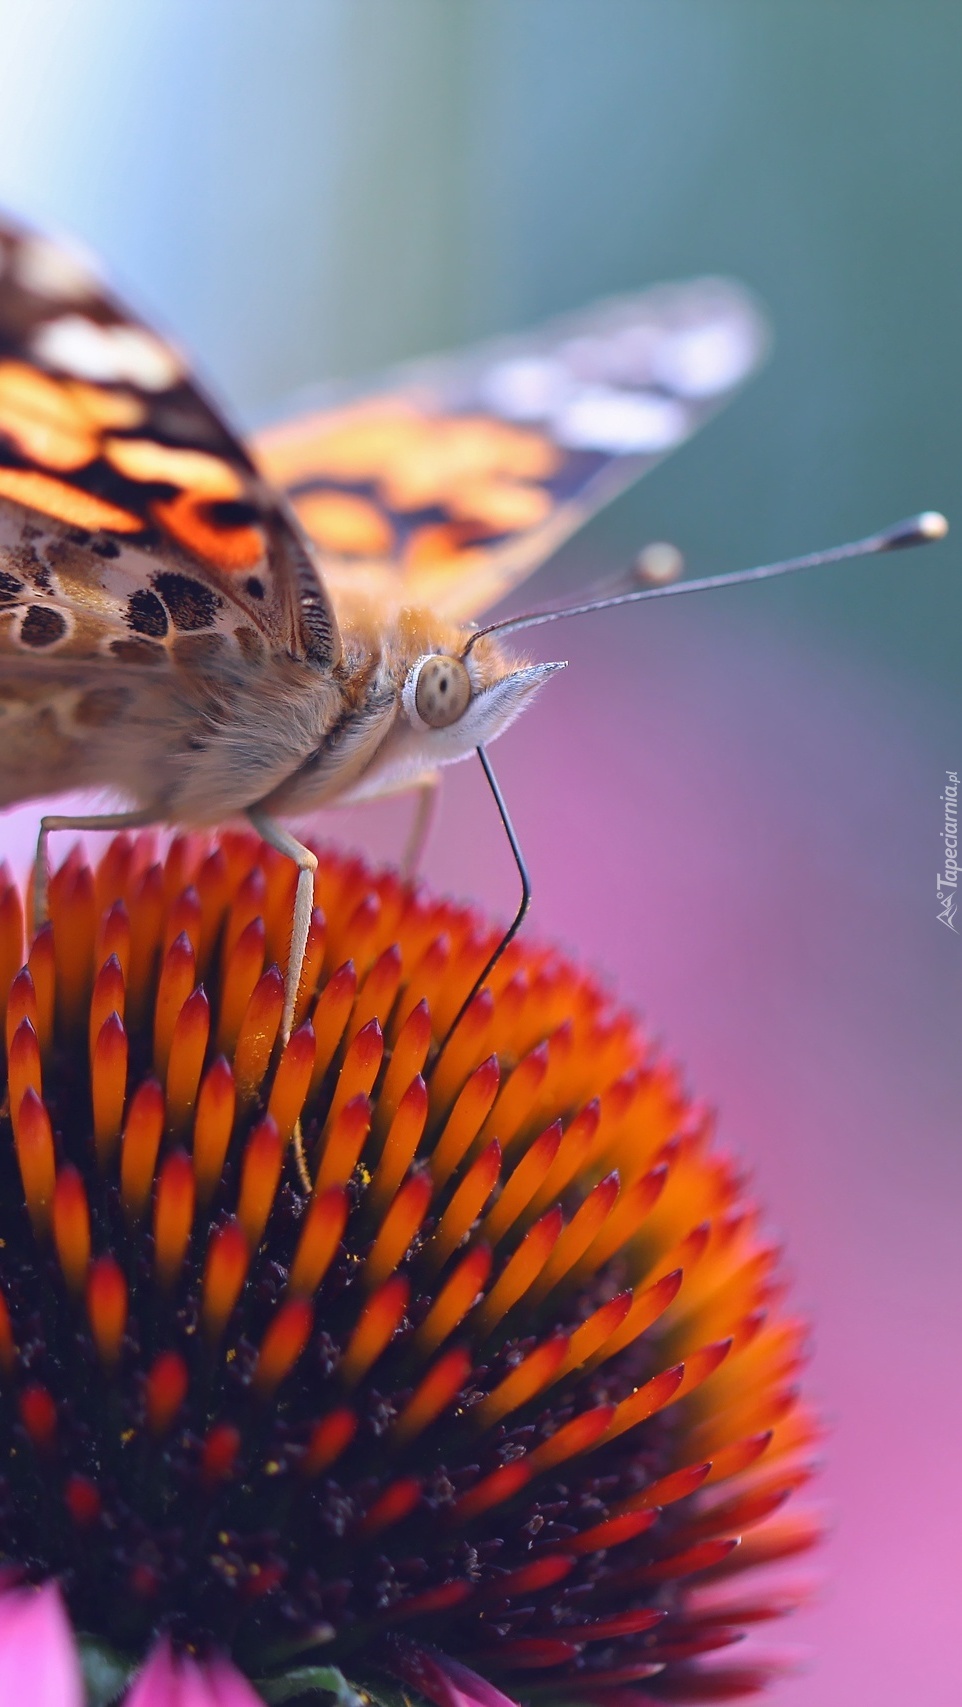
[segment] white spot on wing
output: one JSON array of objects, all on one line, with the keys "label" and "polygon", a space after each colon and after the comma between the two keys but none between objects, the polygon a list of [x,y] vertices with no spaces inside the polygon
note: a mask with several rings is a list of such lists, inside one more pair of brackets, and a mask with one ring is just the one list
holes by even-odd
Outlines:
[{"label": "white spot on wing", "polygon": [[563,363],[551,357],[532,356],[509,359],[496,363],[483,378],[481,389],[484,401],[499,414],[510,420],[542,420],[561,406],[570,390],[570,380]]},{"label": "white spot on wing", "polygon": [[688,414],[676,400],[653,393],[620,391],[599,386],[585,389],[555,416],[551,425],[558,443],[570,449],[593,450],[610,454],[654,454],[668,449],[682,440],[689,430]]},{"label": "white spot on wing", "polygon": [[684,397],[711,397],[730,388],[743,378],[753,366],[757,356],[757,338],[750,324],[734,319],[687,327],[664,336],[652,350],[653,375],[664,385]]},{"label": "white spot on wing", "polygon": [[13,251],[13,271],[17,284],[26,291],[46,299],[63,301],[89,297],[97,290],[99,283],[94,263],[79,249],[38,236],[24,238]]},{"label": "white spot on wing", "polygon": [[104,383],[125,382],[153,391],[166,389],[177,381],[181,370],[175,354],[161,340],[142,328],[124,325],[98,325],[81,314],[72,314],[47,322],[39,328],[33,340],[34,353],[46,364],[82,379]]}]

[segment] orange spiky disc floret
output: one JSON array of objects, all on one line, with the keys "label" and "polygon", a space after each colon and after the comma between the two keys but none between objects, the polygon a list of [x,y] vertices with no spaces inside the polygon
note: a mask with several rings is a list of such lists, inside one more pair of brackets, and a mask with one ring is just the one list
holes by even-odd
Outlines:
[{"label": "orange spiky disc floret", "polygon": [[94,874],[74,852],[50,883],[50,919],[22,961],[23,906],[7,876],[0,883],[0,964],[5,970],[7,1092],[0,1129],[0,1497],[3,1556],[35,1578],[58,1577],[76,1626],[138,1661],[159,1629],[195,1648],[225,1648],[252,1678],[313,1651],[369,1686],[380,1669],[410,1677],[411,1642],[467,1662],[508,1692],[593,1700],[723,1698],[761,1678],[759,1667],[713,1668],[701,1659],[784,1605],[785,1594],[743,1589],[738,1573],[798,1551],[814,1528],[780,1510],[802,1479],[815,1428],[795,1389],[804,1333],[782,1310],[777,1251],[762,1241],[733,1164],[711,1144],[708,1116],[599,985],[551,950],[515,941],[447,1041],[438,1048],[497,937],[472,911],[322,852],[296,1028],[284,1048],[279,1039],[294,870],[250,837],[178,838],[159,864],[150,838],[114,840]]}]

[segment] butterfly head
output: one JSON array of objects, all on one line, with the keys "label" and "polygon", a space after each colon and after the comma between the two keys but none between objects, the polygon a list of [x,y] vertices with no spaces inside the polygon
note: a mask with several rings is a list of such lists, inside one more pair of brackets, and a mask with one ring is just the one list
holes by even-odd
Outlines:
[{"label": "butterfly head", "polygon": [[509,659],[498,644],[482,643],[468,651],[424,651],[408,667],[401,696],[403,716],[408,729],[435,755],[436,764],[465,755],[481,744],[493,739],[512,723],[551,674],[565,667],[561,662],[530,664]]},{"label": "butterfly head", "polygon": [[499,640],[483,636],[469,649],[467,633],[420,612],[405,612],[391,638],[380,649],[380,665],[372,678],[356,726],[357,737],[366,749],[365,759],[345,788],[343,777],[338,798],[356,800],[404,786],[474,753],[477,747],[495,739],[520,715],[549,676],[565,666],[561,663],[530,663],[511,658]]}]

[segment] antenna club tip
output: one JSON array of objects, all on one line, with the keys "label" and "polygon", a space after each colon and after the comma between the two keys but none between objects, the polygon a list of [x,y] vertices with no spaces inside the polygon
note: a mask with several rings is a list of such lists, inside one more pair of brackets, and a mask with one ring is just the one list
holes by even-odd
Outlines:
[{"label": "antenna club tip", "polygon": [[895,525],[884,536],[883,550],[894,550],[907,548],[944,539],[950,527],[945,516],[937,511],[926,511]]},{"label": "antenna club tip", "polygon": [[926,541],[935,541],[944,538],[949,530],[949,524],[947,519],[942,513],[935,511],[922,512],[917,518],[917,522],[921,536]]}]

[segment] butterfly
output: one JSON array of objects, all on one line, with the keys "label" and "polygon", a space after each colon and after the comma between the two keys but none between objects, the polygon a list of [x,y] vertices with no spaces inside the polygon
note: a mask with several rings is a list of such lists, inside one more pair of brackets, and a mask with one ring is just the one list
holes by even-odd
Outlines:
[{"label": "butterfly", "polygon": [[207,827],[241,815],[298,867],[283,1033],[291,1024],[312,910],[315,857],[282,823],[326,806],[411,787],[426,801],[442,767],[479,751],[502,807],[484,752],[561,665],[514,659],[497,631],[524,622],[478,625],[478,619],[537,568],[584,520],[700,426],[755,369],[767,345],[763,318],[745,291],[719,279],[664,286],[551,325],[538,334],[395,373],[385,384],[301,410],[246,444],[210,399],[175,346],[138,319],[105,287],[94,264],[67,246],[8,221],[0,223],[0,806],[77,789],[106,790],[125,801],[125,811],[99,817],[44,817],[37,871],[44,872],[50,830],[147,825]]}]

